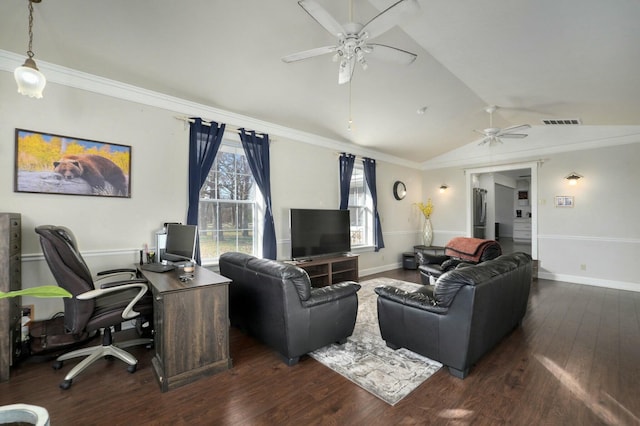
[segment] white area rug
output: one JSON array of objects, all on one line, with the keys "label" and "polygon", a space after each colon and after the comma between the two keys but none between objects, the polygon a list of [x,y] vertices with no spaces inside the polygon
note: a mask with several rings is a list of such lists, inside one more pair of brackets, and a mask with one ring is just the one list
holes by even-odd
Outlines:
[{"label": "white area rug", "polygon": [[373,289],[383,285],[390,285],[410,291],[416,289],[418,284],[386,278],[378,278],[359,282],[362,287],[358,294],[359,305],[356,323],[353,334],[343,346],[335,344],[316,350],[308,355],[360,386],[389,404],[394,405],[411,392],[442,367],[442,364],[402,348],[395,351],[387,347],[380,334],[377,315],[377,295]]}]

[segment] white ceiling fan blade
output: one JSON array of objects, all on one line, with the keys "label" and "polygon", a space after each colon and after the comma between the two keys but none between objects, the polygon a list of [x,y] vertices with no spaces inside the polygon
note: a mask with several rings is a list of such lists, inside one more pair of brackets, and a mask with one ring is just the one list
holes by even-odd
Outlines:
[{"label": "white ceiling fan blade", "polygon": [[420,8],[416,0],[400,0],[395,3],[372,19],[362,28],[358,35],[362,38],[366,32],[368,39],[372,39],[384,33],[400,22],[404,17],[416,12]]},{"label": "white ceiling fan blade", "polygon": [[338,79],[339,85],[347,83],[351,80],[355,66],[356,61],[355,57],[350,59],[343,59],[340,65]]},{"label": "white ceiling fan blade", "polygon": [[498,134],[497,137],[502,138],[524,138],[528,136],[527,134],[520,134],[510,133],[502,134]]},{"label": "white ceiling fan blade", "polygon": [[491,142],[491,137],[489,136],[485,136],[487,137],[482,138],[478,144],[478,146],[481,146]]},{"label": "white ceiling fan blade", "polygon": [[524,124],[522,125],[518,125],[512,126],[502,129],[500,133],[503,135],[516,131],[527,129],[532,127],[528,124]]},{"label": "white ceiling fan blade", "polygon": [[483,131],[475,130],[474,131],[485,135],[485,138],[481,141],[479,145],[487,144],[492,145],[498,143],[503,143],[501,138],[524,138],[528,136],[527,134],[517,133],[512,132],[527,129],[532,127],[528,124],[525,124],[512,126],[502,129],[493,126],[493,113],[499,108],[494,105],[490,105],[485,108],[485,110],[489,115],[489,128],[484,129]]},{"label": "white ceiling fan blade", "polygon": [[313,57],[335,52],[339,48],[336,46],[326,46],[299,52],[288,55],[283,57],[281,61],[288,63],[306,59]]},{"label": "white ceiling fan blade", "polygon": [[417,56],[416,54],[397,48],[380,44],[367,44],[367,49],[370,49],[370,58],[378,59],[383,61],[397,63],[405,65],[408,65],[414,62]]},{"label": "white ceiling fan blade", "polygon": [[297,2],[312,18],[326,30],[334,36],[339,38],[347,34],[346,33],[342,25],[321,6],[316,2],[312,0],[301,0]]}]

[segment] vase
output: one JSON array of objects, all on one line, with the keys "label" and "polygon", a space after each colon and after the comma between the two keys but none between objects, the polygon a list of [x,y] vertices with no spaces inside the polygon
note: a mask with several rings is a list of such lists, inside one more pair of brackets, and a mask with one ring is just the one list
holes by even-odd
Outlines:
[{"label": "vase", "polygon": [[423,233],[422,238],[423,236],[423,241],[424,245],[428,247],[431,246],[433,239],[433,230],[431,222],[429,218],[425,218]]}]

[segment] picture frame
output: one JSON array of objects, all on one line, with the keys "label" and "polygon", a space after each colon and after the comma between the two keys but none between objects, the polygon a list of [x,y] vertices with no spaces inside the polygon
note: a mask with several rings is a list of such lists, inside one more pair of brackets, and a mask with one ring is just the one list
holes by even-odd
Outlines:
[{"label": "picture frame", "polygon": [[556,196],[555,199],[555,207],[573,208],[574,206],[574,197],[572,196]]},{"label": "picture frame", "polygon": [[15,128],[14,192],[130,198],[131,194],[131,160],[132,150],[131,146],[60,135],[37,131]]}]

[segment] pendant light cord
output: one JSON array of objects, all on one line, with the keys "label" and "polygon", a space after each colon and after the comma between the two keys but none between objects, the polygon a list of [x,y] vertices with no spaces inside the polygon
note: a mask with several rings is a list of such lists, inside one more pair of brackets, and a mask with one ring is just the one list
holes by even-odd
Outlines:
[{"label": "pendant light cord", "polygon": [[348,112],[349,116],[348,121],[348,129],[349,131],[353,128],[351,127],[353,122],[352,117],[352,84],[350,79],[349,83],[348,104]]},{"label": "pendant light cord", "polygon": [[33,4],[32,0],[29,0],[28,9],[29,9],[29,13],[28,30],[29,40],[27,54],[29,58],[33,58],[34,54],[32,50],[33,36]]}]

